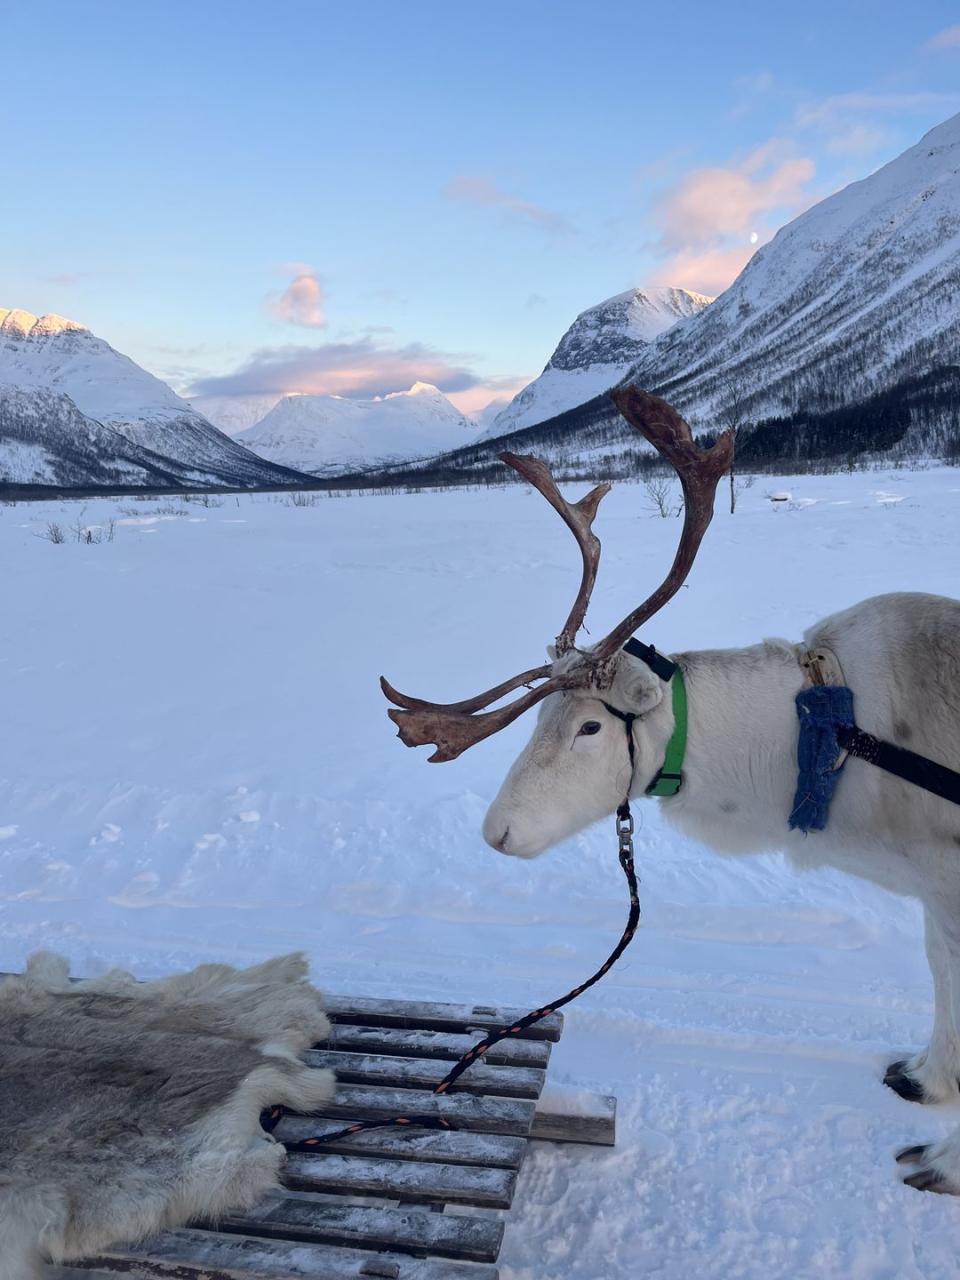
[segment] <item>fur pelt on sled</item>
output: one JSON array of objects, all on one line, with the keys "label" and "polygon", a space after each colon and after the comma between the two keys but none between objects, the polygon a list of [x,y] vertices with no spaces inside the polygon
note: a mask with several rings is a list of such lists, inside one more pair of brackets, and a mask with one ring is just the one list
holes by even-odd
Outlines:
[{"label": "fur pelt on sled", "polygon": [[23,975],[0,981],[0,1280],[34,1280],[43,1262],[72,1262],[116,1244],[132,1242],[163,1228],[250,1206],[277,1183],[285,1152],[258,1124],[261,1110],[274,1103],[309,1112],[332,1097],[333,1073],[305,1067],[298,1056],[330,1031],[318,991],[309,984],[304,957],[292,954],[245,970],[210,964],[165,980],[141,984],[119,970],[90,981],[70,983],[67,962],[49,953],[37,953]]}]

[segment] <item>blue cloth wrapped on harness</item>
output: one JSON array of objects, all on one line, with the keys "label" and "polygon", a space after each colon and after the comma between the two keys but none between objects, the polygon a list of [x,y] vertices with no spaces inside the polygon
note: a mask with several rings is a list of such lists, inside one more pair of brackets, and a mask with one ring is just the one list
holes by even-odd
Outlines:
[{"label": "blue cloth wrapped on harness", "polygon": [[837,736],[838,728],[855,724],[853,709],[853,695],[850,687],[835,685],[817,685],[802,690],[796,697],[800,726],[798,744],[798,784],[789,821],[790,828],[807,832],[825,830],[830,806],[841,771],[836,765],[840,752]]}]

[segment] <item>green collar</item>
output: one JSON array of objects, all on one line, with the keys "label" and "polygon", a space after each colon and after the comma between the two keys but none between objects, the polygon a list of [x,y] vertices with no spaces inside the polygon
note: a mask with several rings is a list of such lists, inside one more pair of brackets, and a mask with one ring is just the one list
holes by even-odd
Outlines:
[{"label": "green collar", "polygon": [[687,698],[684,677],[679,667],[675,667],[671,680],[674,721],[674,729],[666,748],[662,766],[646,790],[647,796],[660,797],[673,797],[680,791],[683,781],[682,773],[687,741]]}]

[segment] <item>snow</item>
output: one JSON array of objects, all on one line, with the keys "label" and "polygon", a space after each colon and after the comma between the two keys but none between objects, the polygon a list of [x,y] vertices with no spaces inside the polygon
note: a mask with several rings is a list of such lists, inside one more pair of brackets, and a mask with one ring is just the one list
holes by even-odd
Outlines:
[{"label": "snow", "polygon": [[233,436],[254,425],[265,417],[283,397],[277,393],[252,393],[229,395],[207,395],[188,397],[186,403],[226,434]]},{"label": "snow", "polygon": [[4,438],[0,440],[0,475],[13,484],[46,484],[55,482],[55,472],[52,466],[49,451],[42,445]]},{"label": "snow", "polygon": [[[516,489],[385,497],[319,497],[308,507],[263,494],[178,504],[121,501],[0,505],[0,600],[17,625],[0,628],[5,732],[0,743],[0,967],[17,969],[41,945],[63,951],[83,974],[120,964],[150,978],[208,959],[243,964],[298,947],[309,953],[317,980],[335,992],[537,1006],[577,984],[607,956],[628,914],[611,821],[528,863],[493,854],[478,835],[482,814],[531,725],[519,723],[450,764],[431,766],[395,739],[376,680],[381,672],[410,694],[455,700],[536,662],[566,613],[580,577],[571,538],[539,497]],[[927,1042],[933,1008],[918,906],[829,870],[796,874],[778,857],[723,859],[669,829],[653,802],[640,806],[637,845],[645,926],[615,970],[571,1007],[549,1078],[571,1100],[583,1088],[619,1096],[619,1139],[615,1150],[537,1144],[523,1171],[501,1258],[502,1280],[729,1280],[953,1280],[960,1243],[956,1203],[902,1186],[893,1150],[940,1136],[960,1121],[960,1109],[910,1106],[879,1083],[885,1063]],[[960,475],[946,469],[764,479],[740,494],[736,516],[719,510],[689,584],[644,636],[665,650],[746,643],[774,633],[797,639],[814,620],[875,592],[904,589],[953,593],[960,576]],[[599,515],[605,557],[591,612],[594,635],[616,620],[660,576],[672,552],[678,523],[645,514],[642,489],[618,485]],[[156,517],[153,525],[117,525],[113,542],[52,544],[32,535],[54,519],[68,531],[81,513],[83,524]],[[773,506],[766,494],[786,488],[794,501]]]},{"label": "snow", "polygon": [[237,434],[237,441],[268,460],[300,470],[325,475],[356,471],[389,461],[421,459],[470,443],[476,436],[476,428],[434,385],[417,381],[408,390],[369,400],[313,395],[291,395],[283,398],[258,424]]},{"label": "snow", "polygon": [[19,337],[34,336],[48,336],[69,331],[85,331],[85,326],[54,313],[48,313],[39,317],[25,310],[0,308],[0,334]]}]

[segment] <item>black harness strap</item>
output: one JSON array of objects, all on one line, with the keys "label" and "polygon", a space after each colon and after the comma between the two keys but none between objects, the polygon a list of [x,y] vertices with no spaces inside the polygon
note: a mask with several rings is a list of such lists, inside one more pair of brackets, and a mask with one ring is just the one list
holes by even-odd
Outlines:
[{"label": "black harness strap", "polygon": [[882,740],[854,726],[846,726],[837,729],[837,739],[840,746],[851,754],[861,759],[955,804],[960,805],[960,773],[913,752]]}]

